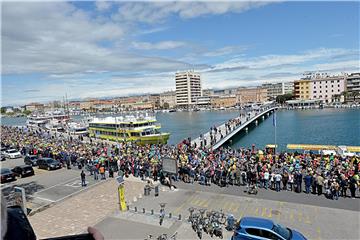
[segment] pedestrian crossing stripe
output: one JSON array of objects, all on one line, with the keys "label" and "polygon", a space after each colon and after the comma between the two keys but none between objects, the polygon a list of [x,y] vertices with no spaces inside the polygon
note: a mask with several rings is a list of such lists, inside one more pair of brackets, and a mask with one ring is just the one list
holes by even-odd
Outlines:
[{"label": "pedestrian crossing stripe", "polygon": [[305,216],[304,223],[309,224],[311,224],[312,223],[309,216]]},{"label": "pedestrian crossing stripe", "polygon": [[194,194],[192,195],[178,207],[175,209],[173,213],[176,214],[178,214],[185,206],[187,204],[191,203],[191,202],[196,196],[196,194]]},{"label": "pedestrian crossing stripe", "polygon": [[272,217],[272,210],[270,207],[269,212],[269,214],[267,210],[268,210],[268,209],[263,207],[262,210],[262,215],[260,216],[270,218]]},{"label": "pedestrian crossing stripe", "polygon": [[255,210],[254,214],[257,216],[259,215],[259,210],[258,206]]},{"label": "pedestrian crossing stripe", "polygon": [[301,222],[302,222],[302,212],[299,212],[298,215],[298,221]]}]

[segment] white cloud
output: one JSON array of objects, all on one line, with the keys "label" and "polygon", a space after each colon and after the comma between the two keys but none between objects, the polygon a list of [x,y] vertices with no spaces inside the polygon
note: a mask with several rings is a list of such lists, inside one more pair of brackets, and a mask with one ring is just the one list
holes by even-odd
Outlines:
[{"label": "white cloud", "polygon": [[[55,74],[63,74],[93,71],[120,71],[124,70],[155,71],[173,70],[186,68],[190,64],[174,60],[157,57],[137,55],[128,52],[128,46],[124,39],[129,29],[127,25],[121,25],[108,20],[107,21],[99,20],[86,11],[78,9],[68,2],[45,2],[17,3],[5,2],[2,8],[2,40],[3,74],[25,74],[32,73]],[[167,42],[154,46],[163,49],[179,46],[179,42]],[[115,47],[108,48],[103,43],[112,43]]]},{"label": "white cloud", "polygon": [[226,46],[215,50],[204,53],[203,56],[208,57],[215,57],[227,55],[234,55],[239,53],[240,52],[244,51],[249,48],[245,46]]},{"label": "white cloud", "polygon": [[155,43],[145,42],[133,42],[132,44],[133,48],[137,49],[146,50],[161,50],[172,49],[181,47],[185,46],[185,44],[184,42],[176,41],[162,41],[160,42]]},{"label": "white cloud", "polygon": [[95,2],[96,7],[98,11],[105,11],[111,8],[112,4],[110,1],[100,0],[99,0]]},{"label": "white cloud", "polygon": [[260,7],[270,3],[265,1],[232,1],[224,2],[202,1],[179,1],[173,2],[163,1],[161,2],[129,2],[120,4],[119,8],[117,13],[113,15],[113,18],[117,20],[150,23],[154,23],[163,22],[168,17],[172,15],[177,15],[184,19],[188,19],[210,14],[217,15],[228,13],[228,12],[239,13],[246,11],[250,9]]}]

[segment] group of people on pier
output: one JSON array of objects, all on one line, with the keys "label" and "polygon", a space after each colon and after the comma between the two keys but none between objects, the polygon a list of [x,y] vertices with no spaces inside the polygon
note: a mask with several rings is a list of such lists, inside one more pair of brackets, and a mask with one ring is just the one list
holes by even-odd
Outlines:
[{"label": "group of people on pier", "polygon": [[[337,200],[340,196],[354,198],[358,195],[360,161],[359,157],[324,156],[313,154],[283,152],[276,154],[260,150],[243,148],[238,149],[222,148],[214,150],[199,146],[194,147],[188,139],[177,145],[148,145],[142,146],[129,142],[117,143],[91,140],[87,138],[81,139],[55,136],[44,130],[33,130],[21,128],[2,126],[1,131],[2,137],[1,144],[18,148],[24,155],[33,154],[43,157],[50,157],[60,161],[65,165],[72,163],[78,163],[93,173],[97,172],[96,168],[126,176],[133,175],[142,179],[151,178],[156,181],[168,182],[169,178],[175,181],[181,181],[191,184],[198,183],[204,185],[216,184],[223,188],[231,185],[243,187],[256,186],[265,190],[282,191],[293,191],[300,193],[324,195],[328,198]],[[162,160],[166,156],[177,160],[178,168],[178,175],[168,176],[162,170]]]}]

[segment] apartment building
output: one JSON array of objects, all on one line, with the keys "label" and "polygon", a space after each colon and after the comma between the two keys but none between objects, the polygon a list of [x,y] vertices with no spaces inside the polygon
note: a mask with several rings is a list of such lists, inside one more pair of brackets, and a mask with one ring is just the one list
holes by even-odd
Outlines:
[{"label": "apartment building", "polygon": [[187,71],[185,72],[178,72],[175,74],[176,94],[176,102],[177,106],[182,107],[189,107],[193,105],[196,105],[197,99],[197,98],[202,96],[201,78],[199,73],[197,73],[193,71]]},{"label": "apartment building", "polygon": [[287,94],[292,94],[294,91],[294,82],[282,82],[280,83],[268,83],[262,84],[262,87],[267,89],[267,96],[268,100],[275,100],[277,96]]},{"label": "apartment building", "polygon": [[352,73],[348,75],[347,74],[346,80],[347,78],[346,89],[347,92],[345,101],[348,102],[360,102],[360,73]]}]

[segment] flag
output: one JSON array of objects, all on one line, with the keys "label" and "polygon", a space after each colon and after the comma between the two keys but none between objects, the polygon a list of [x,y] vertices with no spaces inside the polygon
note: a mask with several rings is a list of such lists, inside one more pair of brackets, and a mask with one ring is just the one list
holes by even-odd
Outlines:
[{"label": "flag", "polygon": [[273,126],[276,127],[276,113],[274,110],[273,117]]}]

